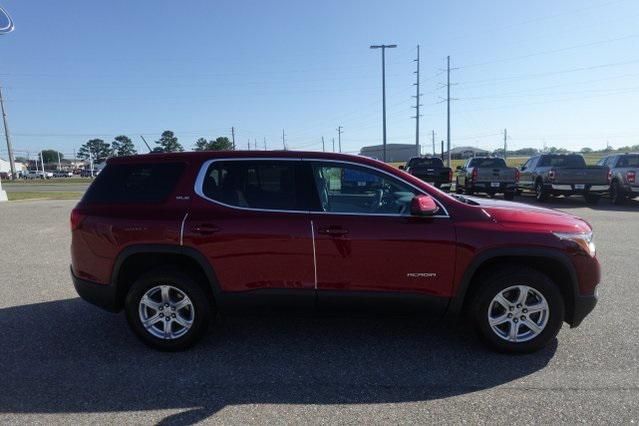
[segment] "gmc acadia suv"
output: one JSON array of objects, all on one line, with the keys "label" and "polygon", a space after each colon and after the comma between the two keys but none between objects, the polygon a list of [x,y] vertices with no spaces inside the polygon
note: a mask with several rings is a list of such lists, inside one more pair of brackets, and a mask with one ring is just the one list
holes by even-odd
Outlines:
[{"label": "gmc acadia suv", "polygon": [[471,319],[482,339],[495,349],[507,352],[532,352],[553,339],[565,321],[575,328],[595,306],[600,273],[590,226],[585,221],[565,213],[504,201],[471,199],[458,195],[448,195],[407,173],[380,162],[362,157],[326,153],[265,152],[210,152],[144,155],[111,159],[71,214],[72,244],[72,276],[76,290],[86,301],[115,312],[124,309],[131,328],[143,342],[162,350],[179,350],[195,344],[217,313],[289,306],[298,310],[371,309],[378,311],[395,310],[440,316],[464,314]]}]

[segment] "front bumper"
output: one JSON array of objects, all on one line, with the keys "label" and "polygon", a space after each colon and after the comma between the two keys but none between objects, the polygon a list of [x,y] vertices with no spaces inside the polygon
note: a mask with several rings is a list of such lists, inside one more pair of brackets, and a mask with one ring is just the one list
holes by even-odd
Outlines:
[{"label": "front bumper", "polygon": [[74,275],[72,268],[70,272],[73,282],[76,291],[81,298],[90,303],[111,312],[118,312],[120,308],[117,302],[117,293],[115,287],[107,284],[100,284],[87,280],[81,279]]},{"label": "front bumper", "polygon": [[595,307],[597,303],[598,299],[598,293],[596,290],[593,295],[582,296],[582,295],[576,297],[574,301],[574,305],[572,317],[569,323],[572,329],[579,326],[584,319]]}]

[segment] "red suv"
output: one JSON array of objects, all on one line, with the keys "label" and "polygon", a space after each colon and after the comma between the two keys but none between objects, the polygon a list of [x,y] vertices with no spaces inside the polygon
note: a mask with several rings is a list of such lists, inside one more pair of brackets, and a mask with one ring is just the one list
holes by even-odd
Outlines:
[{"label": "red suv", "polygon": [[566,213],[511,202],[473,199],[443,193],[407,173],[380,162],[362,157],[337,154],[302,152],[205,152],[201,153],[155,154],[110,159],[71,214],[72,244],[72,276],[76,290],[85,300],[114,312],[124,309],[131,328],[145,343],[162,350],[180,350],[197,342],[216,313],[290,307],[300,310],[395,310],[442,316],[465,315],[471,319],[483,340],[499,351],[528,352],[539,349],[555,337],[564,321],[575,328],[596,305],[600,270],[589,224]]}]

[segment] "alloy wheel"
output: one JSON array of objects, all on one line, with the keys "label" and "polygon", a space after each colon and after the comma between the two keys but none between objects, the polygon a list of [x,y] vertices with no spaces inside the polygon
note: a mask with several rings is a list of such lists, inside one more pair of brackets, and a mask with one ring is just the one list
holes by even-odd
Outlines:
[{"label": "alloy wheel", "polygon": [[535,338],[542,333],[548,322],[550,311],[549,306],[544,296],[537,290],[527,285],[518,285],[508,287],[502,290],[493,298],[488,307],[487,315],[489,324],[493,332],[502,339],[511,342],[525,342]]},{"label": "alloy wheel", "polygon": [[138,312],[141,323],[148,333],[158,338],[169,340],[176,339],[185,335],[191,328],[193,324],[195,311],[193,303],[183,291],[171,285],[158,285],[146,291],[139,301],[138,308]]}]

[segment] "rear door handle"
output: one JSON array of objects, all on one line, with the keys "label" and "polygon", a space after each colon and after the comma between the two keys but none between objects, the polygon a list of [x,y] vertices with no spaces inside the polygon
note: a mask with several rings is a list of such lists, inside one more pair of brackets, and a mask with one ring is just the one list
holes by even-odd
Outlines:
[{"label": "rear door handle", "polygon": [[198,224],[200,225],[196,225],[191,229],[195,232],[204,235],[209,235],[220,231],[219,227],[212,224]]},{"label": "rear door handle", "polygon": [[333,236],[342,236],[348,234],[349,232],[348,230],[340,227],[330,227],[326,228],[321,228],[317,231],[321,234]]}]

